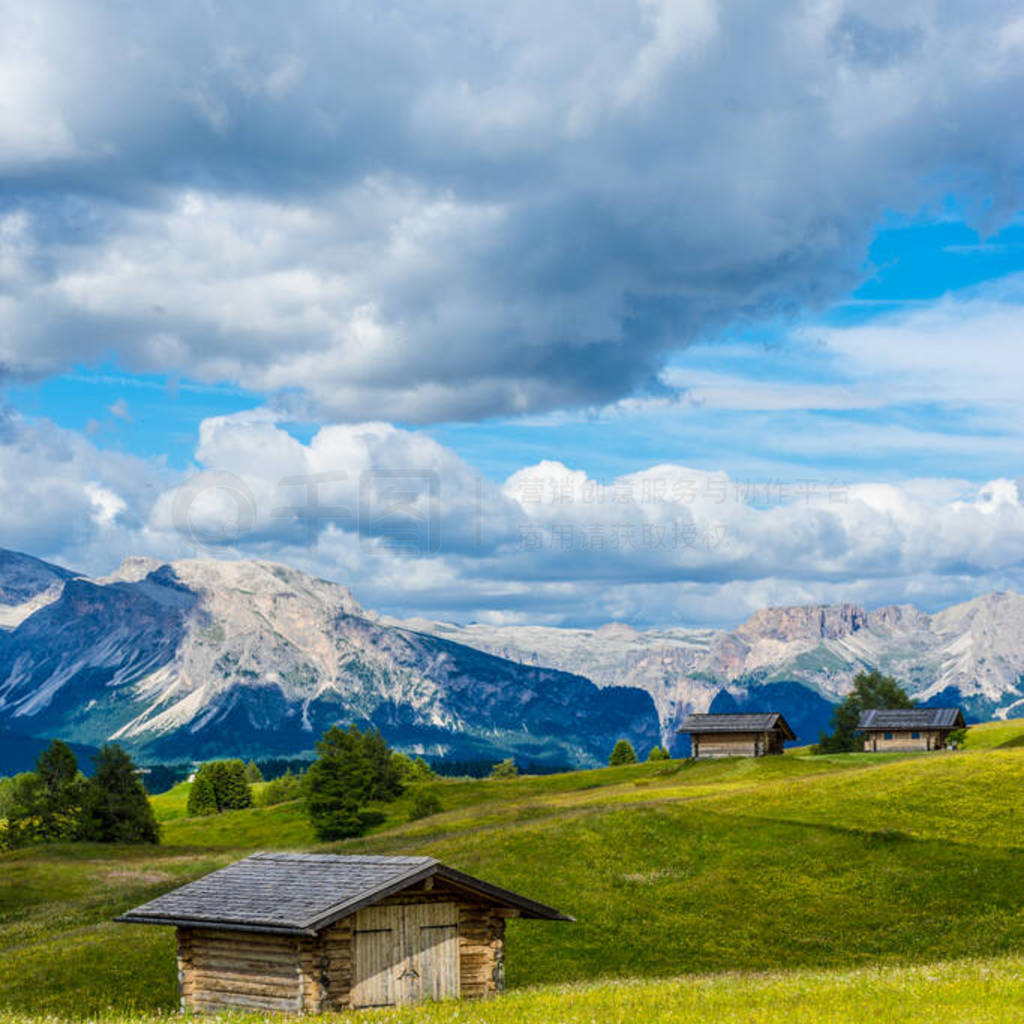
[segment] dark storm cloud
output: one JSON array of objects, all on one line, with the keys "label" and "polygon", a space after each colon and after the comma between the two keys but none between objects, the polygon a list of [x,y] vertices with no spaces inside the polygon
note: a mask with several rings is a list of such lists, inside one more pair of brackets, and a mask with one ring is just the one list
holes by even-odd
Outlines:
[{"label": "dark storm cloud", "polygon": [[857,278],[875,220],[888,208],[913,212],[952,194],[992,222],[1019,208],[1023,138],[1017,126],[1024,34],[1013,4],[742,3],[660,0],[603,4],[528,2],[506,10],[429,0],[425,3],[307,4],[292,8],[186,3],[154,8],[107,3],[5,5],[0,57],[0,360],[17,373],[43,374],[112,356],[129,368],[238,382],[330,417],[439,421],[599,402],[658,388],[657,375],[669,353],[732,322],[822,305]]}]

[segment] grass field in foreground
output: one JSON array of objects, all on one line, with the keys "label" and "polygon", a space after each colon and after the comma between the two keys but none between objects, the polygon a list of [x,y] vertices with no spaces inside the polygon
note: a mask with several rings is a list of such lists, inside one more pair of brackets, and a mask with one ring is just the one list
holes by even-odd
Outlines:
[{"label": "grass field in foreground", "polygon": [[107,1013],[160,1014],[177,1005],[171,930],[110,923],[118,912],[259,848],[313,848],[346,852],[424,853],[575,914],[578,924],[511,921],[508,940],[508,997],[485,1005],[449,1004],[358,1019],[406,1021],[657,1021],[1004,1020],[1021,999],[1021,951],[1024,947],[1024,833],[1020,809],[1024,783],[1024,723],[999,723],[978,731],[982,742],[964,752],[909,757],[848,755],[645,765],[503,781],[441,780],[431,783],[446,812],[411,824],[406,820],[412,793],[381,809],[386,819],[366,838],[317,848],[297,802],[198,819],[184,817],[186,786],[153,799],[166,839],[159,849],[55,845],[0,855],[0,1012],[80,1018]]},{"label": "grass field in foreground", "polygon": [[[635,1021],[644,1024],[947,1024],[952,1021],[973,1024],[1011,1024],[1024,1018],[1024,959],[1017,957],[898,967],[873,967],[847,971],[789,971],[754,975],[726,974],[657,980],[636,979],[545,986],[510,992],[500,998],[481,1002],[450,1001],[405,1008],[303,1017],[312,1024],[350,1020],[357,1024],[622,1024]],[[124,1010],[94,1017],[98,1024],[163,1024],[168,1018]],[[223,1013],[212,1019],[225,1024],[257,1024],[268,1019],[267,1014]],[[0,1010],[0,1024],[26,1024],[35,1018]]]}]

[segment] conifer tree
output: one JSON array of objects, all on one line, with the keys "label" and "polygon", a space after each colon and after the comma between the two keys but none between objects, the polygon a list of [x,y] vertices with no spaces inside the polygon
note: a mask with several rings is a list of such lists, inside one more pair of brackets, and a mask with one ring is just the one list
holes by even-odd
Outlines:
[{"label": "conifer tree", "polygon": [[264,777],[258,765],[254,760],[250,760],[245,767],[245,773],[246,781],[251,784],[263,782]]},{"label": "conifer tree", "polygon": [[42,787],[38,774],[33,771],[19,774],[10,780],[10,789],[6,797],[6,816],[8,827],[4,847],[14,847],[44,841],[49,838],[44,832],[38,811],[42,798],[41,792]]},{"label": "conifer tree", "polygon": [[94,758],[95,769],[85,788],[81,835],[86,839],[98,842],[139,843],[158,843],[159,829],[143,785],[129,755],[118,744],[105,744]]},{"label": "conifer tree", "polygon": [[246,766],[240,759],[207,762],[202,765],[196,774],[189,800],[189,813],[202,814],[215,813],[227,810],[243,809],[252,806],[252,792],[246,777]]},{"label": "conifer tree", "polygon": [[619,739],[616,743],[609,759],[609,765],[612,766],[632,764],[636,763],[637,759],[633,746],[628,739]]},{"label": "conifer tree", "polygon": [[318,756],[308,770],[307,806],[311,821],[318,837],[323,840],[341,839],[361,835],[365,827],[359,812],[371,789],[372,783],[371,767],[364,750],[363,736],[354,725],[345,731],[335,726],[328,730],[316,745]]},{"label": "conifer tree", "polygon": [[369,798],[373,800],[389,801],[394,799],[402,793],[403,787],[398,767],[393,760],[392,753],[379,730],[374,727],[363,735],[363,749],[369,763],[372,777]]},{"label": "conifer tree", "polygon": [[79,829],[85,781],[79,773],[77,759],[66,743],[55,739],[37,758],[36,774],[38,782],[34,789],[32,805],[29,809],[32,816],[38,819],[38,829],[41,838],[70,840],[76,838]]},{"label": "conifer tree", "polygon": [[215,784],[219,810],[231,810],[244,809],[252,806],[252,794],[246,775],[246,765],[239,759],[220,762]]},{"label": "conifer tree", "polygon": [[190,816],[202,816],[216,814],[218,810],[216,795],[213,785],[210,772],[206,770],[207,765],[203,765],[197,772],[192,782],[187,804],[187,811]]},{"label": "conifer tree", "polygon": [[815,753],[831,753],[858,750],[862,749],[862,741],[857,729],[861,712],[871,708],[890,709],[905,709],[915,707],[915,703],[905,690],[894,678],[873,670],[869,672],[861,672],[855,677],[852,691],[833,711],[831,722],[832,732],[827,735],[823,733],[814,749]]}]

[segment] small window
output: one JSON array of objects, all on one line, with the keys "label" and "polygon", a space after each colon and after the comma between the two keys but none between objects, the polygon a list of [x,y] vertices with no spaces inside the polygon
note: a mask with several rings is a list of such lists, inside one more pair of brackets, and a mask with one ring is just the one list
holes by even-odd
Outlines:
[{"label": "small window", "polygon": [[911,739],[917,740],[920,739],[920,732],[911,732]]},{"label": "small window", "polygon": [[892,740],[893,738],[893,733],[891,732],[885,732],[884,735],[884,739],[887,740]]}]

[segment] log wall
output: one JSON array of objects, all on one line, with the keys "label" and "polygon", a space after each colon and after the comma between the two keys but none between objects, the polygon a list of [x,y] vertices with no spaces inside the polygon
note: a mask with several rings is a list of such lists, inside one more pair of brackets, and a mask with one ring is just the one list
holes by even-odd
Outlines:
[{"label": "log wall", "polygon": [[695,757],[700,758],[737,757],[753,757],[765,753],[765,733],[705,733],[695,735],[693,741],[696,748]]},{"label": "log wall", "polygon": [[504,988],[504,954],[506,917],[511,915],[508,911],[480,905],[464,904],[460,906],[459,923],[459,948],[461,991],[462,997],[481,997],[500,993]]},{"label": "log wall", "polygon": [[[355,958],[353,916],[329,926],[314,937],[290,937],[247,932],[191,928],[177,928],[179,980],[182,1010],[208,1011],[234,1007],[267,1010],[320,1012],[351,1008]],[[506,920],[519,912],[476,902],[465,893],[440,886],[403,892],[380,901],[375,907],[425,903],[457,903],[458,913],[458,960],[459,994],[464,997],[482,997],[499,993],[504,989],[504,957]]]},{"label": "log wall", "polygon": [[182,1009],[201,1011],[237,1007],[265,1010],[295,1011],[303,1008],[303,990],[299,961],[299,943],[295,938],[256,933],[180,927],[177,931],[179,982]]},{"label": "log wall", "polygon": [[[864,749],[868,751],[887,752],[906,752],[920,750],[938,750],[944,748],[948,731],[940,730],[925,730],[903,731],[891,730],[888,740],[885,732],[872,732],[865,741]],[[918,733],[916,739],[912,732]]]}]

